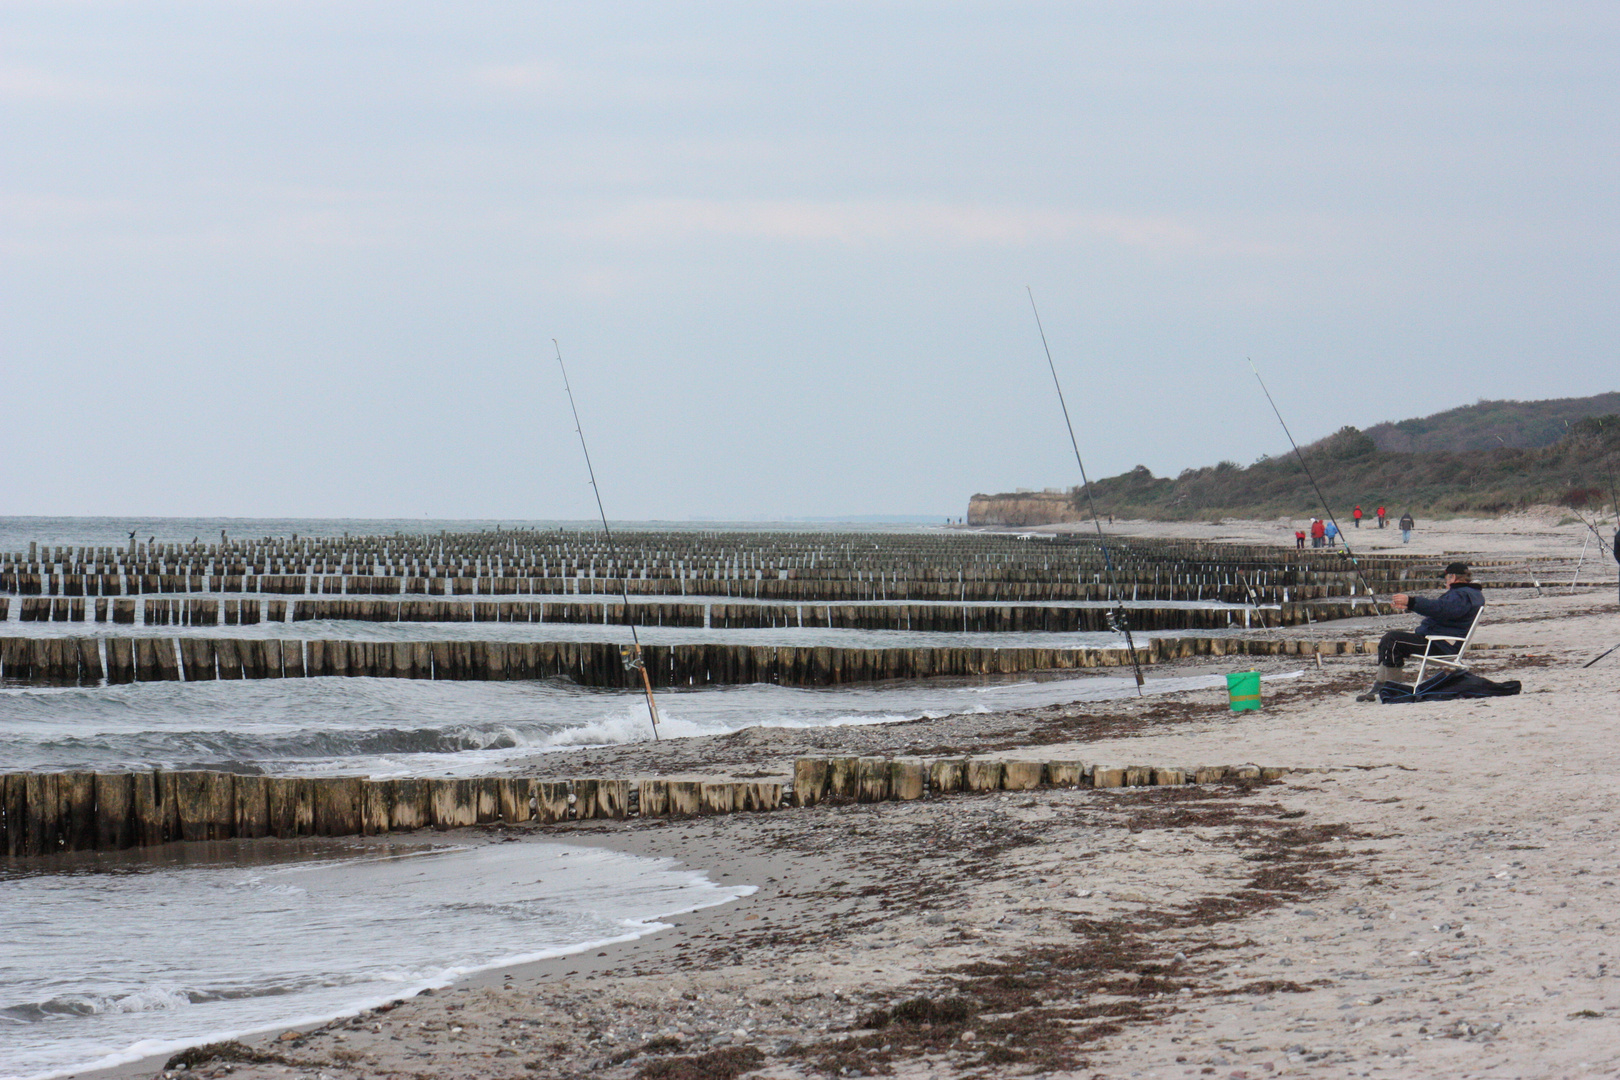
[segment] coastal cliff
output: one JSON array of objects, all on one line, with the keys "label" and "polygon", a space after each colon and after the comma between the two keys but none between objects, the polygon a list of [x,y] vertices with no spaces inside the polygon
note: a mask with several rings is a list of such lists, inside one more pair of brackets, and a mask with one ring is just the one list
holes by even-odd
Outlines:
[{"label": "coastal cliff", "polygon": [[1049,490],[1038,492],[1033,491],[1001,494],[974,494],[970,499],[967,518],[969,525],[1029,526],[1082,521],[1086,516],[1074,506],[1074,492]]}]

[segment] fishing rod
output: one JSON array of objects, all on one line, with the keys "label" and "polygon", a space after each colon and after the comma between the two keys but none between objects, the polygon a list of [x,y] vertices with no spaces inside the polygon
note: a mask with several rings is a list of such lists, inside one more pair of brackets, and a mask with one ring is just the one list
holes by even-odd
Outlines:
[{"label": "fishing rod", "polygon": [[[658,727],[659,717],[649,674],[646,668],[635,624],[630,614],[630,602],[624,568],[618,566],[625,615],[631,631],[633,644],[628,650],[621,646],[621,658],[626,670],[640,670],[650,716],[654,741],[659,741]],[[552,339],[582,448],[590,480],[598,507],[610,559],[617,565],[618,555],[607,519],[575,403],[557,340]]]},{"label": "fishing rod", "polygon": [[1617,650],[1620,650],[1620,644],[1617,644],[1587,663],[1582,665],[1583,669],[1591,667],[1601,660]]},{"label": "fishing rod", "polygon": [[[1076,459],[1082,478],[1083,486],[1104,557],[1106,570],[1112,576],[1114,572],[1110,553],[1091,491],[1068,410],[1031,288],[1026,286],[1035,319],[1060,403]],[[1108,617],[1110,627],[1124,635],[1131,656],[1139,698],[1143,694],[1144,680],[1127,617],[1122,609],[1117,615],[1110,609]]]},{"label": "fishing rod", "polygon": [[1299,462],[1340,538],[1344,540],[1345,552],[1350,559],[1353,569],[1375,605],[1376,612],[1377,596],[1361,567],[1349,543],[1347,534],[1338,525],[1331,508],[1286,424],[1252,358],[1246,358],[1294,451]]}]

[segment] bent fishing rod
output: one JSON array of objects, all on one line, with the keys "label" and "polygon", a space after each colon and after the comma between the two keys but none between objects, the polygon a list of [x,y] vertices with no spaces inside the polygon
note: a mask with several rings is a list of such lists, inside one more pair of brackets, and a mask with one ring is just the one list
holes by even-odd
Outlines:
[{"label": "bent fishing rod", "polygon": [[1252,359],[1246,357],[1252,370],[1287,437],[1301,466],[1338,535],[1344,542],[1345,553],[1350,559],[1353,569],[1373,602],[1376,614],[1377,596],[1350,545],[1347,534],[1338,525],[1330,505],[1317,482],[1272,397]]},{"label": "bent fishing rod", "polygon": [[[1055,386],[1082,479],[1083,486],[1109,574],[1113,574],[1111,555],[1100,522],[1064,397],[1031,288],[1026,286],[1037,326]],[[1117,615],[1111,610],[1108,614],[1109,626],[1117,632],[1123,633],[1130,653],[1139,697],[1143,695],[1144,679],[1126,615],[1122,609]]]},{"label": "bent fishing rod", "polygon": [[659,717],[649,674],[646,668],[634,620],[631,616],[630,600],[624,570],[618,563],[618,555],[607,519],[575,403],[557,340],[553,339],[554,346],[586,464],[589,478],[598,507],[609,556],[618,569],[625,614],[632,636],[632,647],[628,650],[621,647],[621,654],[626,670],[640,670],[651,721],[654,741],[659,741],[658,727]]}]

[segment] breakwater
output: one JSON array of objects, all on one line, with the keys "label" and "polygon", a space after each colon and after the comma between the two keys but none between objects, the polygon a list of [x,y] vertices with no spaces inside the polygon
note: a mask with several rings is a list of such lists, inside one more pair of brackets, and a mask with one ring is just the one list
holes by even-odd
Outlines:
[{"label": "breakwater", "polygon": [[[23,684],[71,686],[142,682],[338,677],[368,677],[476,681],[564,678],[589,687],[638,689],[641,673],[625,667],[620,646],[596,642],[408,641],[350,641],[142,636],[130,638],[0,637],[0,680]],[[642,658],[655,686],[662,688],[759,683],[811,687],[925,678],[970,678],[1129,666],[1132,654],[1125,648],[1010,648],[932,647],[867,649],[812,646],[691,645],[644,645]],[[1155,638],[1136,649],[1136,660],[1144,664],[1197,656],[1275,656],[1372,652],[1372,642],[1191,637]]]},{"label": "breakwater", "polygon": [[0,852],[15,859],[62,852],[113,851],[183,841],[376,835],[497,823],[545,825],[584,820],[763,812],[835,801],[879,802],[1002,790],[1025,791],[1045,786],[1112,788],[1275,778],[1290,770],[1251,765],[1113,765],[1075,761],[1009,761],[976,758],[910,759],[837,757],[797,759],[791,782],[581,778],[549,780],[517,777],[376,780],[340,777],[279,777],[200,771],[12,773],[0,775]]},{"label": "breakwater", "polygon": [[[278,600],[189,597],[131,599],[23,597],[18,600],[18,622],[110,622],[123,625],[184,626],[250,625],[262,622],[338,621],[440,623],[497,622],[658,626],[723,629],[804,628],[966,633],[1100,632],[1109,630],[1109,610],[1101,606],[1001,605],[867,602],[847,605],[699,602],[618,603],[609,601],[461,601],[364,599]],[[1393,611],[1387,605],[1332,600],[1264,606],[1130,606],[1127,610],[1133,629],[1140,631],[1283,627]],[[7,600],[0,597],[0,623],[7,620]]]},{"label": "breakwater", "polygon": [[[759,533],[623,531],[611,548],[599,534],[549,529],[474,533],[179,543],[132,541],[126,548],[29,544],[28,550],[0,554],[0,592],[29,596],[99,597],[194,593],[223,594],[417,596],[607,595],[706,596],[801,602],[898,601],[1014,602],[1071,601],[1207,601],[1276,603],[1356,594],[1362,586],[1342,552],[1173,541],[1111,540],[1106,555],[1094,537],[1030,537],[984,534]],[[1382,554],[1359,557],[1376,588],[1394,583],[1433,560]]]}]

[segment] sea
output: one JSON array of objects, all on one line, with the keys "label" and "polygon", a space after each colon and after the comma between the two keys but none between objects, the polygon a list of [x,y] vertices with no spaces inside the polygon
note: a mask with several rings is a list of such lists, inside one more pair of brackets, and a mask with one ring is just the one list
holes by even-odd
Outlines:
[{"label": "sea", "polygon": [[[52,1077],[234,1035],[338,1015],[449,982],[466,973],[654,933],[671,914],[735,900],[747,887],[716,885],[697,867],[558,843],[462,845],[420,841],[364,852],[338,845],[209,844],[206,849],[0,863],[0,1077]],[[0,770],[198,768],[299,775],[452,776],[497,774],[546,751],[630,743],[650,737],[650,716],[638,694],[578,687],[565,680],[490,682],[326,678],[60,687],[0,686]],[[754,726],[797,728],[865,724],[1122,697],[1135,692],[1129,676],[1082,675],[1053,680],[808,689],[755,685],[662,692],[659,699],[663,738],[708,735]],[[263,519],[0,518],[0,551],[26,551],[28,544],[123,545],[130,533],[172,542],[237,537],[380,535],[528,528],[592,529],[590,522]],[[1121,643],[1113,634],[971,635],[791,628],[731,631],[657,627],[640,630],[643,643],[744,640],[754,644],[1107,646]],[[388,624],[315,621],[207,628],[205,633],[389,639],[480,638],[618,640],[622,627],[554,624]],[[902,532],[940,527],[928,521],[616,523],[614,528]],[[191,633],[190,628],[20,623],[13,614],[0,633]],[[1155,693],[1217,684],[1210,678],[1153,678]]]}]

